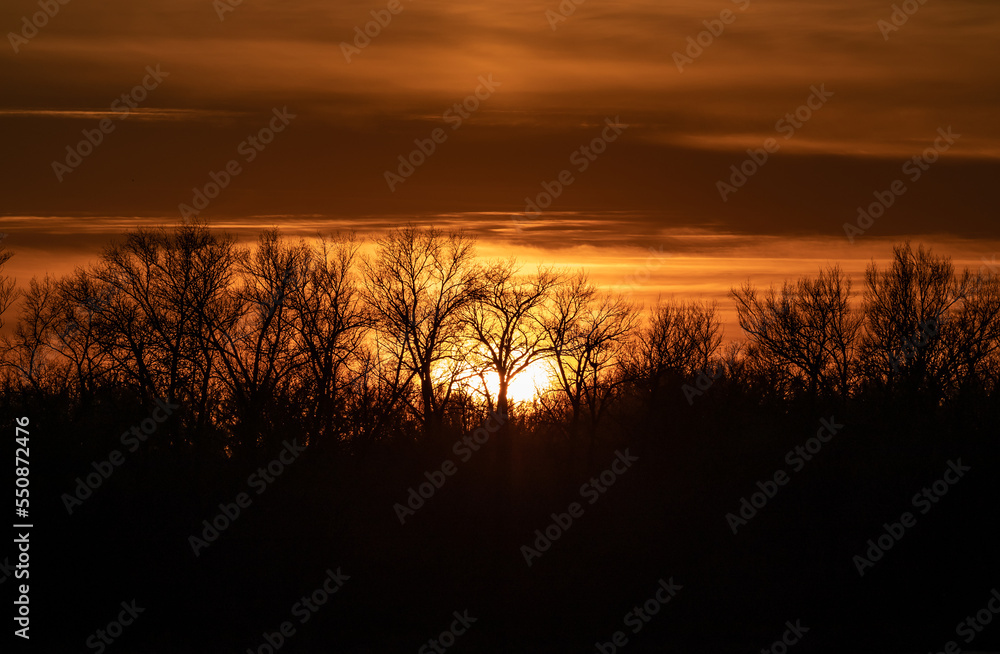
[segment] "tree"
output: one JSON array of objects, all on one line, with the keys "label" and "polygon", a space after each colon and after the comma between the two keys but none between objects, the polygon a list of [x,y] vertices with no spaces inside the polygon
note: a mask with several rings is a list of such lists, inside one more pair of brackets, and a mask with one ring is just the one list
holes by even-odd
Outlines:
[{"label": "tree", "polygon": [[304,250],[304,255],[298,258],[294,278],[297,282],[289,289],[288,300],[296,354],[301,364],[294,401],[304,408],[310,433],[325,440],[347,438],[357,433],[358,424],[354,421],[341,421],[345,406],[352,401],[350,390],[365,388],[360,378],[367,373],[364,347],[371,321],[355,277],[354,268],[360,243],[353,235],[320,238],[317,245]]},{"label": "tree", "polygon": [[474,263],[474,241],[461,233],[444,234],[434,228],[422,230],[412,226],[393,230],[375,241],[375,255],[364,258],[362,268],[366,283],[365,298],[373,314],[380,342],[386,346],[386,354],[397,361],[400,367],[419,383],[420,403],[414,409],[421,419],[428,434],[436,433],[461,367],[463,312],[480,295],[479,269]]},{"label": "tree", "polygon": [[289,301],[299,283],[299,275],[307,252],[304,248],[284,245],[276,228],[261,233],[253,251],[235,250],[236,276],[218,302],[197,304],[203,323],[205,340],[218,361],[219,376],[226,388],[226,395],[233,414],[240,454],[251,461],[265,437],[278,431],[275,419],[278,405],[289,396],[297,365],[292,343],[294,332]]},{"label": "tree", "polygon": [[659,303],[654,307],[647,324],[639,330],[623,362],[625,373],[632,383],[643,389],[647,401],[651,406],[658,399],[660,390],[665,384],[680,390],[682,380],[707,371],[715,354],[721,345],[721,325],[716,317],[716,304],[682,303],[668,301]]},{"label": "tree", "polygon": [[[496,261],[486,266],[482,278],[482,289],[477,301],[468,304],[465,314],[465,321],[471,333],[471,339],[477,345],[470,352],[470,364],[479,372],[496,374],[498,381],[496,408],[498,414],[506,418],[509,410],[508,390],[512,380],[548,352],[545,331],[541,322],[540,310],[560,278],[555,273],[540,268],[533,276],[521,276],[516,261],[512,258],[505,261]],[[492,400],[487,391],[487,400],[492,410]]]},{"label": "tree", "polygon": [[29,387],[39,394],[46,390],[55,393],[60,392],[59,388],[44,388],[46,378],[53,367],[51,339],[59,323],[59,319],[57,307],[58,293],[56,282],[47,275],[40,281],[36,278],[32,278],[22,304],[21,315],[15,328],[12,338],[4,337],[4,366],[14,371],[20,387]]},{"label": "tree", "polygon": [[[596,428],[615,393],[625,381],[618,369],[630,336],[638,321],[639,315],[635,307],[620,295],[599,294],[596,287],[588,281],[586,274],[581,272],[560,285],[554,293],[543,318],[543,325],[549,342],[557,394],[569,404],[569,433],[574,436],[579,434],[581,420],[585,414],[589,418],[587,426],[591,453],[596,443]],[[551,415],[555,413],[556,406],[543,394],[542,401]]]},{"label": "tree", "polygon": [[[13,252],[0,245],[0,330],[4,326],[3,315],[16,299],[17,295],[16,280],[9,276],[4,274],[3,270],[8,261],[12,258]],[[0,234],[0,239],[7,236],[4,234]]]},{"label": "tree", "polygon": [[788,383],[804,382],[808,397],[816,398],[822,392],[846,397],[850,391],[855,353],[864,317],[851,307],[851,282],[837,265],[820,272],[817,279],[803,277],[794,284],[785,283],[779,292],[771,287],[762,298],[754,286],[748,282],[740,289],[731,291],[736,302],[739,323],[761,355],[775,359],[775,363],[785,369]]},{"label": "tree", "polygon": [[961,305],[944,329],[945,344],[953,364],[954,374],[944,380],[945,389],[952,392],[970,384],[984,387],[989,391],[995,391],[1000,367],[1000,276],[979,272],[971,278],[961,299]]},{"label": "tree", "polygon": [[92,274],[102,287],[111,291],[94,304],[99,321],[98,338],[122,378],[122,383],[132,388],[149,403],[158,399],[181,403],[197,425],[211,424],[210,416],[218,412],[218,391],[214,388],[216,359],[207,343],[220,326],[207,321],[221,319],[234,278],[237,254],[232,236],[215,234],[202,224],[181,224],[169,232],[165,229],[140,229],[126,234],[125,239],[106,248]]},{"label": "tree", "polygon": [[83,269],[78,269],[72,274],[60,279],[56,286],[57,294],[54,307],[57,319],[50,341],[52,348],[65,358],[68,366],[68,383],[83,403],[89,402],[105,379],[115,371],[108,365],[109,358],[99,339],[102,328],[100,310],[115,289],[106,287]]},{"label": "tree", "polygon": [[977,372],[995,351],[998,312],[995,277],[987,274],[974,276],[967,270],[958,276],[949,258],[936,255],[921,245],[916,251],[908,242],[894,247],[892,263],[883,271],[873,262],[866,271],[865,309],[867,329],[863,352],[869,380],[890,390],[899,386],[906,395],[927,393],[934,404],[955,390],[961,378]]}]

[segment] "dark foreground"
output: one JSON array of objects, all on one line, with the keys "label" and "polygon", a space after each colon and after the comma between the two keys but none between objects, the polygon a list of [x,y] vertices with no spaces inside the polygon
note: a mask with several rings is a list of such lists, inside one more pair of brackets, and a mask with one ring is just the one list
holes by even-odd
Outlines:
[{"label": "dark foreground", "polygon": [[[32,418],[31,646],[38,652],[437,652],[541,652],[783,652],[782,637],[798,652],[940,652],[953,640],[963,651],[996,649],[1000,641],[1000,570],[998,551],[1000,485],[996,398],[969,410],[885,405],[806,409],[797,414],[736,406],[721,384],[689,407],[682,396],[640,421],[621,416],[617,435],[595,448],[514,426],[510,453],[496,434],[477,452],[451,449],[458,432],[418,445],[389,442],[356,449],[317,447],[261,455],[259,463],[210,464],[157,454],[153,436],[133,453],[120,446],[119,435],[149,414],[121,408],[117,425],[95,424],[82,414],[69,425],[32,399],[3,413],[5,430],[16,414]],[[116,447],[125,461],[69,514],[65,495]],[[448,460],[442,486],[411,515],[393,507]],[[744,524],[737,521],[743,496],[759,503],[771,496]],[[285,458],[271,482],[251,476],[257,467]],[[217,536],[204,525],[221,514],[220,502],[235,519],[217,518]],[[535,531],[547,529],[559,537],[548,545]],[[793,453],[797,446],[816,449],[810,460]],[[812,441],[823,419],[823,441]],[[9,597],[17,580],[5,579]]]}]

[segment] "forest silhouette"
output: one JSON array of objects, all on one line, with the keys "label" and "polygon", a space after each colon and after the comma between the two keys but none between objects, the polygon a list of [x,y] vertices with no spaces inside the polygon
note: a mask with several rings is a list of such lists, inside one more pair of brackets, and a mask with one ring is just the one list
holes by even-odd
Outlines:
[{"label": "forest silhouette", "polygon": [[[18,286],[1,271],[12,252],[0,249],[0,319],[11,322],[0,344],[0,419],[30,415],[35,429],[33,483],[46,516],[41,547],[49,562],[39,602],[62,607],[68,587],[89,589],[53,640],[78,646],[116,603],[145,593],[149,607],[122,651],[257,651],[263,632],[275,632],[295,600],[340,566],[352,578],[287,646],[288,651],[388,652],[416,649],[464,608],[479,619],[455,650],[486,652],[602,651],[628,611],[671,577],[683,588],[624,648],[629,652],[765,648],[791,619],[811,626],[801,651],[927,651],[955,627],[986,579],[997,579],[996,551],[1000,401],[1000,277],[994,269],[957,270],[947,257],[919,244],[897,243],[887,264],[871,263],[857,285],[838,265],[770,289],[736,279],[730,295],[742,333],[726,342],[716,303],[662,299],[651,308],[595,285],[586,272],[479,258],[468,234],[407,225],[364,240],[353,233],[294,240],[271,228],[247,245],[202,223],[127,231],[86,268]],[[538,535],[625,451],[635,459],[561,534],[527,566],[523,546],[537,549]],[[923,516],[910,501],[958,459],[972,469]],[[918,523],[861,574],[856,558],[908,509]],[[243,490],[254,500],[209,541],[204,526]],[[826,424],[841,425],[819,448],[786,459]],[[530,399],[512,398],[511,385],[526,376],[543,381]],[[741,500],[767,488],[767,504],[743,510]],[[276,460],[284,461],[280,474],[247,479]],[[786,487],[768,484],[779,468],[791,477]],[[947,578],[922,574],[933,566],[949,570]],[[125,461],[101,468],[117,448]],[[282,458],[290,446],[302,449],[292,463]],[[93,488],[86,476],[111,469]]]}]

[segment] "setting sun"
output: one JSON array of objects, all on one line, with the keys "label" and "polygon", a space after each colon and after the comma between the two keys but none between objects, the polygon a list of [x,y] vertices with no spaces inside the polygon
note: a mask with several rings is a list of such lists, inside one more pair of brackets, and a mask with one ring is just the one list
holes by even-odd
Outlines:
[{"label": "setting sun", "polygon": [[[539,360],[531,364],[524,370],[513,378],[508,387],[508,399],[513,402],[530,402],[552,387],[551,370],[545,361]],[[495,372],[490,372],[485,375],[487,387],[491,396],[496,399],[499,390],[499,378]]]}]

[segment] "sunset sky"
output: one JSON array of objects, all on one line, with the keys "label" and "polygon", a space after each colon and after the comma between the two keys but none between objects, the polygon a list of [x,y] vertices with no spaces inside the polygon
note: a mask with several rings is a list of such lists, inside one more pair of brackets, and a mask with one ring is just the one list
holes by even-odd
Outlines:
[{"label": "sunset sky", "polygon": [[[891,244],[908,236],[976,269],[999,255],[1000,93],[1000,5],[991,0],[911,1],[905,24],[890,2],[863,0],[644,1],[506,2],[244,0],[236,6],[207,0],[133,2],[69,0],[36,31],[23,25],[40,10],[36,1],[8,0],[0,8],[5,43],[0,48],[0,137],[0,231],[15,255],[9,266],[22,285],[33,275],[61,274],[90,260],[108,240],[137,225],[175,223],[184,204],[232,159],[241,169],[200,214],[213,225],[244,235],[274,224],[294,235],[349,228],[365,233],[411,221],[478,233],[483,256],[517,255],[526,262],[588,267],[605,286],[628,287],[647,304],[661,294],[724,300],[729,288],[749,278],[762,286],[839,262],[851,273],[891,253]],[[849,242],[842,227],[898,180],[906,188],[864,234]],[[770,138],[778,149],[724,202],[718,185]],[[545,212],[516,228],[513,218],[565,169],[574,177]],[[385,175],[439,129],[435,151],[392,191]],[[105,118],[112,128],[78,165],[60,173],[53,167]],[[608,132],[609,122],[621,132],[581,172],[572,153]],[[365,46],[344,54],[374,12],[388,21]],[[283,129],[249,159],[245,140],[270,124]],[[903,165],[936,144],[941,148],[915,181]],[[145,80],[152,87],[126,116],[117,100]],[[453,107],[478,91],[481,98],[459,125]],[[796,129],[782,119],[812,101]],[[151,84],[147,67],[166,74]],[[829,94],[819,104],[815,88]]]}]

